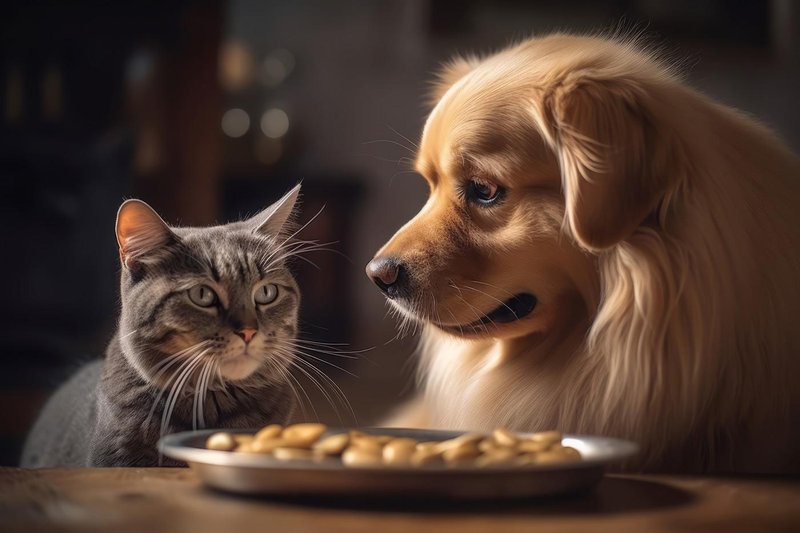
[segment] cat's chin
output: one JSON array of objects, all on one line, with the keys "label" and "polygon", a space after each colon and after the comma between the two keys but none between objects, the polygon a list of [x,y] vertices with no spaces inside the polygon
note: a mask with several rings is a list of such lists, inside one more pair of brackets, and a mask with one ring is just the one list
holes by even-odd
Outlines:
[{"label": "cat's chin", "polygon": [[255,372],[260,365],[260,362],[248,354],[242,354],[228,359],[220,363],[220,372],[223,377],[228,380],[234,381],[246,379]]}]

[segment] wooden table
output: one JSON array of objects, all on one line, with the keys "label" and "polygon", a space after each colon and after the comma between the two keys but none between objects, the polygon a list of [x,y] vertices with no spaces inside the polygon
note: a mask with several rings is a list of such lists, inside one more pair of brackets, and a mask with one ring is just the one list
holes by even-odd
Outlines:
[{"label": "wooden table", "polygon": [[427,503],[410,506],[400,501],[377,505],[366,502],[347,502],[243,498],[204,489],[189,469],[138,469],[28,470],[0,468],[0,531],[80,531],[149,532],[175,530],[185,532],[226,531],[235,533],[301,531],[437,532],[508,531],[634,531],[691,530],[800,531],[800,481],[753,478],[708,478],[665,476],[608,475],[591,494],[523,503],[460,504]]}]

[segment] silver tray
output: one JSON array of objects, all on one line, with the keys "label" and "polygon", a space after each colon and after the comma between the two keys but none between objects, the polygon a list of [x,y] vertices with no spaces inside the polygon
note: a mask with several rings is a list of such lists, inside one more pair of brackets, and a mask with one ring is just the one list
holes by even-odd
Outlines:
[{"label": "silver tray", "polygon": [[[380,497],[474,499],[525,498],[582,491],[594,486],[602,477],[606,466],[634,455],[639,448],[634,443],[613,438],[565,434],[563,444],[578,449],[583,458],[581,462],[524,466],[500,466],[488,468],[435,466],[421,467],[344,467],[337,458],[320,461],[280,461],[268,455],[236,453],[205,449],[204,444],[209,435],[218,430],[201,430],[168,435],[159,442],[159,450],[165,455],[187,463],[207,486],[230,492],[253,495],[296,496],[354,496],[371,498]],[[362,432],[412,438],[422,441],[442,441],[458,436],[462,432],[388,428],[358,428]],[[326,434],[333,434],[347,430],[332,428]],[[251,429],[231,433],[255,433]]]}]

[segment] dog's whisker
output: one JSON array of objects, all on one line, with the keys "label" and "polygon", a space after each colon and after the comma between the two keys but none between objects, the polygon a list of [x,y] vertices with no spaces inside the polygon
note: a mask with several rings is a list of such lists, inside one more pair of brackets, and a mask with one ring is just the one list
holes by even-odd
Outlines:
[{"label": "dog's whisker", "polygon": [[502,306],[509,310],[515,318],[518,318],[517,313],[509,306],[504,302],[493,296],[485,292],[465,284],[464,287],[469,290],[472,290],[485,295],[497,302]]},{"label": "dog's whisker", "polygon": [[462,325],[458,323],[458,321],[452,311],[453,310],[447,309],[448,312],[457,326],[461,335],[464,335],[464,331]]},{"label": "dog's whisker", "polygon": [[491,288],[496,289],[502,292],[509,297],[514,297],[515,293],[508,291],[508,290],[493,284],[487,282],[476,280],[469,280],[468,283],[473,283],[483,285]]},{"label": "dog's whisker", "polygon": [[388,139],[377,139],[370,141],[366,141],[361,144],[366,145],[380,143],[388,143],[402,148],[412,154],[416,153],[414,150],[396,141]]},{"label": "dog's whisker", "polygon": [[401,133],[390,125],[387,124],[387,127],[393,132],[407,142],[416,149],[418,150],[419,149],[419,145]]},{"label": "dog's whisker", "polygon": [[[466,299],[459,295],[458,298],[466,305],[472,310],[476,317],[476,322],[470,326],[474,328],[472,329],[482,328],[485,333],[490,333],[487,325],[481,322],[486,316],[479,311],[475,306],[469,303]],[[496,325],[493,320],[489,319],[489,323],[496,327]]]}]

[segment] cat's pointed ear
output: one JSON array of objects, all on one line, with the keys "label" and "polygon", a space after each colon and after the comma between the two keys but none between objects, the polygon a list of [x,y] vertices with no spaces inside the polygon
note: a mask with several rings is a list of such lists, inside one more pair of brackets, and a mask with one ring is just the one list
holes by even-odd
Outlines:
[{"label": "cat's pointed ear", "polygon": [[291,217],[295,209],[301,188],[301,184],[299,183],[276,202],[248,220],[254,232],[261,233],[272,236],[282,233]]},{"label": "cat's pointed ear", "polygon": [[121,262],[126,268],[131,268],[138,262],[176,239],[175,235],[157,213],[146,203],[140,200],[132,199],[124,202],[119,209],[116,222],[116,233]]}]

